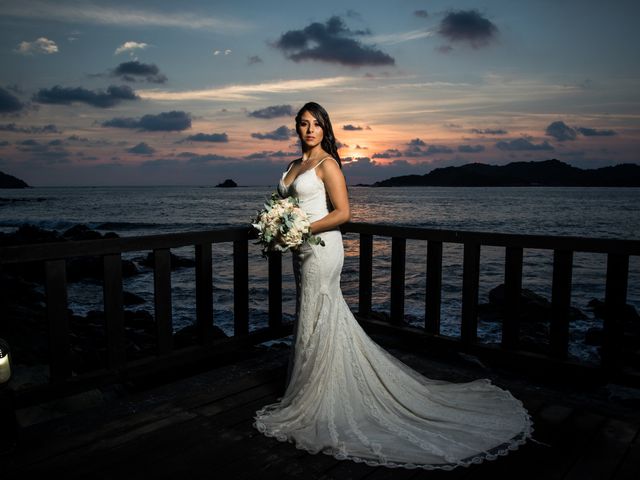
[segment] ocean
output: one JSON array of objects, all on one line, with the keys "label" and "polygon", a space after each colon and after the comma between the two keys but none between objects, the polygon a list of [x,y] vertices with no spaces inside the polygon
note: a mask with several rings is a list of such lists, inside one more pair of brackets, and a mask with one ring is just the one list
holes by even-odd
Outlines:
[{"label": "ocean", "polygon": [[[576,187],[436,187],[378,188],[349,186],[352,221],[444,229],[524,234],[561,235],[640,240],[640,188]],[[271,185],[223,189],[206,186],[122,187],[38,187],[21,190],[0,191],[0,231],[11,232],[26,223],[61,232],[77,224],[83,224],[102,233],[112,231],[121,236],[133,236],[205,230],[223,227],[246,226],[272,190]],[[602,325],[586,304],[593,298],[604,300],[606,255],[577,252],[574,256],[572,306],[579,308],[589,318],[572,322],[570,330],[570,356],[589,363],[598,361],[596,349],[584,344],[584,335],[588,328]],[[442,307],[442,334],[459,336],[462,280],[462,245],[445,243],[443,250]],[[228,334],[233,334],[232,244],[213,244],[214,322]],[[409,323],[423,324],[424,307],[426,242],[409,240],[407,246],[405,309]],[[267,262],[260,255],[259,247],[250,241],[250,330],[267,325]],[[174,330],[195,322],[195,272],[192,267],[172,271],[172,300]],[[525,249],[522,286],[551,301],[552,251]],[[389,312],[390,239],[374,236],[373,309]],[[504,281],[504,248],[481,247],[479,304],[487,302],[489,291]],[[348,304],[356,311],[358,300],[358,235],[346,234],[344,238],[346,253],[341,285]],[[69,307],[80,316],[102,307],[102,287],[98,282],[69,283]],[[124,280],[124,288],[144,298],[147,303],[129,308],[153,310],[153,277],[151,269],[141,267],[142,274]],[[285,321],[294,320],[295,292],[290,253],[283,260],[283,313]],[[640,259],[631,256],[627,302],[640,310]],[[500,341],[500,324],[480,322],[479,342]],[[177,255],[194,258],[194,247],[171,249]],[[136,261],[149,252],[127,252],[122,257]]]}]

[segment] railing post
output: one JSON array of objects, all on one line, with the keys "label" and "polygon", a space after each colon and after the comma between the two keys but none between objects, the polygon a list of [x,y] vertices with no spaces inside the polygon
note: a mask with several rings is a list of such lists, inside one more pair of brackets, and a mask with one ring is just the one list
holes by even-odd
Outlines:
[{"label": "railing post", "polygon": [[372,294],[372,260],[373,248],[372,235],[368,234],[360,234],[359,247],[359,301],[358,310],[359,316],[366,318],[370,317],[371,312]]},{"label": "railing post", "polygon": [[109,369],[118,369],[125,365],[126,358],[123,301],[122,266],[121,253],[107,254],[103,256],[103,271],[104,275],[103,298],[106,327],[107,345],[107,365]]},{"label": "railing post", "polygon": [[440,334],[441,306],[442,274],[442,257],[443,241],[429,240],[427,245],[426,280],[425,311],[425,331],[436,335]]},{"label": "railing post", "polygon": [[396,237],[392,237],[391,273],[390,312],[390,317],[391,323],[395,323],[399,324],[404,323],[404,304],[405,282],[406,241],[406,238]]},{"label": "railing post", "polygon": [[154,250],[154,294],[155,316],[157,339],[157,355],[163,355],[171,352],[173,348],[171,282],[171,273],[170,252],[169,248],[160,248]]},{"label": "railing post", "polygon": [[199,343],[203,345],[211,345],[213,337],[212,333],[213,321],[213,296],[212,273],[212,260],[211,241],[195,245],[196,277],[196,320]]},{"label": "railing post", "polygon": [[623,344],[624,314],[626,303],[628,279],[629,256],[625,254],[609,253],[607,257],[607,264],[605,298],[605,312],[603,333],[602,358],[602,366],[612,374],[621,368],[623,361],[622,352]]},{"label": "railing post", "polygon": [[563,360],[567,358],[568,354],[569,336],[569,317],[572,282],[572,272],[573,252],[569,250],[559,250],[554,250],[553,269],[552,292],[552,302],[550,332],[550,352],[552,357]]},{"label": "railing post", "polygon": [[67,305],[66,259],[45,260],[47,315],[49,327],[50,359],[50,383],[62,383],[70,377],[72,369],[70,351],[70,330]]},{"label": "railing post", "polygon": [[269,313],[269,327],[273,329],[279,328],[282,324],[282,254],[279,252],[270,252],[268,259],[268,289],[269,301],[268,305]]},{"label": "railing post", "polygon": [[461,338],[464,343],[474,343],[477,339],[477,329],[478,325],[477,312],[479,281],[480,243],[476,242],[464,242],[463,265],[463,284],[461,318],[462,322],[461,329]]},{"label": "railing post", "polygon": [[234,290],[234,336],[244,335],[248,334],[248,303],[249,299],[248,294],[248,238],[240,240],[234,240],[233,245]]},{"label": "railing post", "polygon": [[507,246],[505,252],[505,309],[503,317],[502,334],[502,347],[506,349],[517,349],[519,342],[520,318],[520,299],[522,283],[523,248],[516,246]]}]

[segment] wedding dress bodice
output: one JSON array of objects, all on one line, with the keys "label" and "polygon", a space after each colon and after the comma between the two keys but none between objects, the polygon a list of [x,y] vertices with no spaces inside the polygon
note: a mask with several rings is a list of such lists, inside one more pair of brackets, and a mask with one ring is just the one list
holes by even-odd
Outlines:
[{"label": "wedding dress bodice", "polygon": [[323,181],[317,175],[317,168],[322,162],[331,157],[325,157],[314,167],[303,172],[296,177],[289,185],[285,185],[284,180],[291,167],[282,174],[278,187],[278,191],[283,198],[292,195],[296,196],[300,202],[300,206],[305,213],[309,216],[310,221],[313,222],[323,217],[329,213],[329,204]]}]

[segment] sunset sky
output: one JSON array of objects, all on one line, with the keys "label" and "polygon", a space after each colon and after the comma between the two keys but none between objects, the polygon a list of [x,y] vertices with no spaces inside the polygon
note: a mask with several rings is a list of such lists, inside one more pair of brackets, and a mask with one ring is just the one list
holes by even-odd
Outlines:
[{"label": "sunset sky", "polygon": [[640,2],[630,0],[442,1],[218,1],[206,0],[117,2],[0,0],[0,170],[36,186],[89,185],[211,185],[230,177],[242,185],[272,185],[286,165],[300,153],[293,116],[306,101],[316,101],[326,108],[332,119],[348,184],[367,183],[397,175],[428,172],[438,167],[478,162],[497,164],[555,158],[584,169],[624,163],[640,163],[640,39],[637,26]]}]

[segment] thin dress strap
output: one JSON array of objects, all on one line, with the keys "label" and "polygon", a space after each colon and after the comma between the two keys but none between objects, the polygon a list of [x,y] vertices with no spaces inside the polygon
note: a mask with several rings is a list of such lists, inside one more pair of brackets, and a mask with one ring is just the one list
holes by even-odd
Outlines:
[{"label": "thin dress strap", "polygon": [[320,160],[313,168],[314,170],[317,167],[328,158],[334,158],[330,155],[328,156],[327,156]]}]

